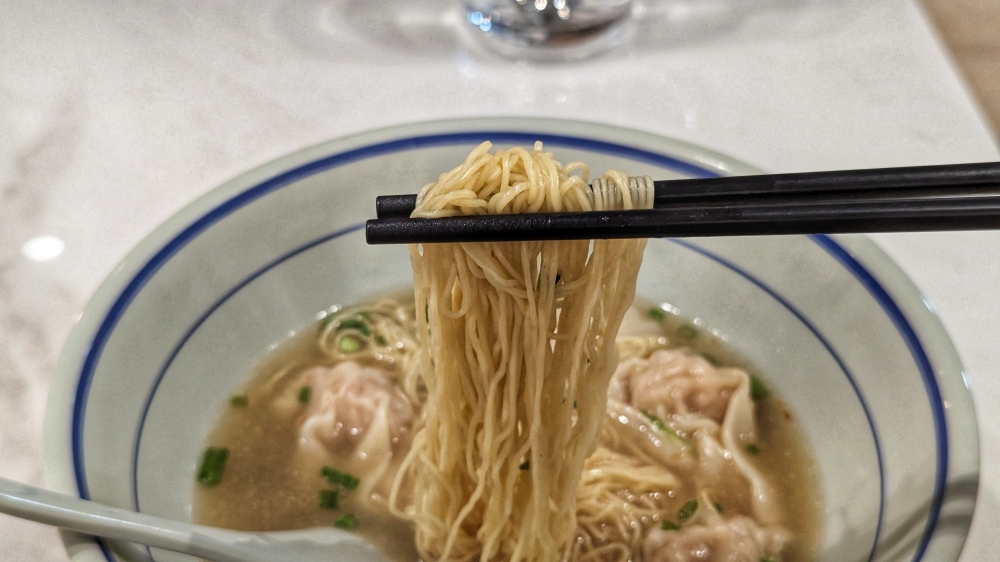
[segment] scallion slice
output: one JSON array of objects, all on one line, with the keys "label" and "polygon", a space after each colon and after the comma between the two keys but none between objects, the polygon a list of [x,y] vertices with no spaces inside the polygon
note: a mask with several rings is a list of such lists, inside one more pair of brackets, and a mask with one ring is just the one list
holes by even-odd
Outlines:
[{"label": "scallion slice", "polygon": [[338,518],[333,524],[338,528],[349,530],[357,527],[359,522],[356,516],[352,514],[346,513]]},{"label": "scallion slice", "polygon": [[689,340],[694,339],[698,334],[698,329],[694,325],[690,324],[684,324],[678,328],[677,333],[678,337],[682,339]]},{"label": "scallion slice", "polygon": [[321,471],[321,476],[327,479],[330,483],[342,486],[348,490],[353,490],[359,485],[360,479],[348,473],[339,471],[328,466],[324,466]]},{"label": "scallion slice", "polygon": [[367,323],[361,317],[352,317],[346,319],[340,320],[337,327],[337,331],[349,329],[356,330],[367,337],[371,335],[371,330]]},{"label": "scallion slice", "polygon": [[341,338],[338,343],[338,349],[343,353],[355,353],[359,351],[363,348],[363,343],[357,338],[348,335]]},{"label": "scallion slice", "polygon": [[698,508],[698,500],[690,500],[684,504],[678,512],[678,519],[681,521],[685,521],[689,519],[697,512]]},{"label": "scallion slice", "polygon": [[299,403],[305,404],[309,402],[311,398],[311,387],[307,386],[303,386],[299,391],[297,396]]},{"label": "scallion slice", "polygon": [[646,418],[648,418],[652,425],[677,446],[683,448],[689,445],[684,439],[668,426],[659,418],[646,410],[639,410]]},{"label": "scallion slice", "polygon": [[208,447],[204,452],[197,476],[198,482],[206,486],[214,486],[220,483],[222,479],[229,454],[228,448],[214,447]]},{"label": "scallion slice", "polygon": [[339,490],[321,490],[319,494],[319,506],[323,509],[337,509],[339,506]]},{"label": "scallion slice", "polygon": [[756,375],[750,375],[750,392],[752,399],[756,401],[765,398],[769,392],[767,387]]}]

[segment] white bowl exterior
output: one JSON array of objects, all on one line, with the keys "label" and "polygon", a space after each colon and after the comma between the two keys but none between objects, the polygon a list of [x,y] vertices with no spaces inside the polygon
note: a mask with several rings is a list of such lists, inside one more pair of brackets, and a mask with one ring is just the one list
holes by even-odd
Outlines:
[{"label": "white bowl exterior", "polygon": [[[195,462],[227,396],[243,383],[252,365],[293,331],[306,325],[322,309],[409,284],[410,274],[405,248],[367,246],[357,225],[368,217],[376,194],[411,191],[461,160],[478,138],[499,138],[503,130],[558,135],[546,143],[562,160],[585,160],[596,173],[610,166],[663,179],[685,173],[750,173],[752,169],[712,153],[655,136],[602,126],[558,121],[504,119],[442,122],[378,131],[313,148],[236,179],[198,201],[143,242],[94,296],[62,356],[50,400],[46,433],[47,477],[52,488],[167,517],[189,520]],[[667,301],[725,339],[761,369],[799,416],[819,463],[827,511],[822,561],[867,560],[956,559],[971,517],[971,503],[957,486],[944,496],[944,484],[972,483],[974,502],[978,462],[974,415],[957,358],[941,327],[905,278],[862,237],[778,237],[649,242],[638,289],[645,298]],[[926,508],[948,496],[949,524],[930,534]],[[89,539],[67,538],[82,560],[105,558]],[[154,550],[156,560],[189,559]],[[90,387],[77,384],[91,367]],[[524,145],[538,134],[508,139]],[[121,548],[140,558],[144,550]],[[397,141],[418,135],[426,140]]]}]

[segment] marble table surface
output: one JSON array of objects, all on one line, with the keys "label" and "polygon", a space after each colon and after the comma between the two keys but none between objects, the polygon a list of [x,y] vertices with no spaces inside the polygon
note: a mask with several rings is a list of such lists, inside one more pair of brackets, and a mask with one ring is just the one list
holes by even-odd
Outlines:
[{"label": "marble table surface", "polygon": [[[456,3],[445,0],[384,1],[178,0],[168,2],[125,0],[0,1],[0,476],[41,485],[42,418],[50,377],[59,349],[84,302],[127,251],[164,219],[223,180],[290,151],[345,134],[398,123],[457,116],[505,115],[566,117],[628,126],[703,144],[773,172],[997,160],[997,144],[919,8],[909,0],[649,0],[642,25],[667,31],[647,34],[615,53],[584,63],[550,66],[519,64],[487,56],[466,44]],[[938,310],[968,369],[980,423],[983,474],[973,526],[962,561],[995,560],[1000,543],[1000,387],[1000,233],[876,235],[875,239],[912,277]],[[0,515],[0,560],[67,560],[53,529]]]}]

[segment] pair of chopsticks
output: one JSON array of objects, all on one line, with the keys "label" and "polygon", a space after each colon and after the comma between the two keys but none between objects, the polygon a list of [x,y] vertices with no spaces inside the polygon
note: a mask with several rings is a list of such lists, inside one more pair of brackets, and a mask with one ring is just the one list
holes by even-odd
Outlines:
[{"label": "pair of chopsticks", "polygon": [[466,216],[435,219],[410,219],[417,195],[380,196],[376,200],[377,219],[366,222],[366,237],[369,244],[677,237],[894,232],[1000,229],[1000,162],[968,164],[660,181],[655,182],[654,208],[645,210]]}]

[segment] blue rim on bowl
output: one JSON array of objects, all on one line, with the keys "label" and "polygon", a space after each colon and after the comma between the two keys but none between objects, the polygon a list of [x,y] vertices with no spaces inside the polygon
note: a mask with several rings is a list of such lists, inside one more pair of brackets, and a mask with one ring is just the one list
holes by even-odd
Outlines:
[{"label": "blue rim on bowl", "polygon": [[[449,121],[402,126],[349,137],[304,150],[241,176],[202,197],[144,240],[98,290],[69,339],[58,366],[46,418],[46,476],[51,488],[90,499],[82,437],[90,384],[107,339],[135,296],[154,273],[185,245],[218,220],[253,201],[305,177],[366,158],[425,147],[468,144],[488,137],[496,142],[528,144],[541,139],[548,147],[577,148],[654,164],[695,178],[741,173],[755,173],[754,169],[722,155],[661,137],[594,124],[539,119],[480,119]],[[922,560],[932,540],[947,491],[951,459],[950,426],[962,430],[963,464],[959,473],[978,473],[978,448],[974,412],[958,359],[947,336],[928,306],[914,307],[913,303],[925,303],[913,284],[864,237],[833,237],[818,235],[809,237],[861,283],[895,325],[921,375],[933,417],[937,464],[930,510],[912,561]],[[876,559],[881,532],[885,487],[878,433],[863,395],[834,349],[801,312],[765,283],[725,259],[693,243],[679,240],[674,242],[730,269],[778,301],[818,338],[844,371],[865,411],[878,455],[881,499],[875,535],[868,560]],[[135,473],[145,419],[162,377],[189,335],[229,297],[274,266],[314,246],[360,228],[360,224],[309,242],[273,260],[225,292],[223,297],[203,313],[176,346],[147,395],[132,452],[132,496],[135,510],[140,508]],[[934,364],[913,322],[917,316],[923,333],[933,333],[938,365]],[[603,140],[586,133],[615,131],[613,137],[637,139],[639,145]],[[941,394],[942,375],[951,400],[961,402],[964,408],[946,408]],[[116,560],[102,541],[91,541],[91,550],[97,549],[109,561]],[[962,541],[944,548],[957,557]],[[968,526],[960,532],[963,541]]]}]

